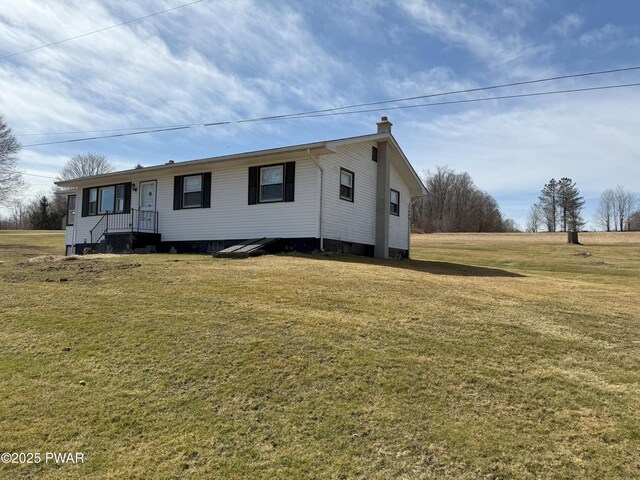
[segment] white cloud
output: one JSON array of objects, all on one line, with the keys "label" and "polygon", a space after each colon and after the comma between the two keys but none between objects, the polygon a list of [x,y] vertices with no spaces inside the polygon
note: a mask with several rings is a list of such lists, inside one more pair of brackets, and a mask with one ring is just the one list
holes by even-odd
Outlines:
[{"label": "white cloud", "polygon": [[580,36],[580,42],[584,47],[597,48],[605,51],[609,51],[616,48],[624,46],[636,46],[640,45],[640,37],[632,35],[623,28],[608,23],[600,27],[586,32]]},{"label": "white cloud", "polygon": [[549,27],[549,33],[556,35],[560,37],[567,37],[581,27],[584,23],[584,19],[581,15],[574,13],[570,13],[565,15],[557,22],[553,24]]},{"label": "white cloud", "polygon": [[[74,130],[183,123],[257,116],[289,110],[283,105],[314,107],[332,104],[338,100],[332,87],[338,76],[352,74],[313,38],[303,17],[292,8],[250,1],[220,1],[213,4],[205,3],[136,23],[29,53],[6,60],[0,66],[0,103],[15,132]],[[24,1],[14,8],[0,11],[0,43],[6,53],[109,25],[141,14],[139,4],[114,16],[105,5],[98,2],[64,2],[51,5],[33,1]],[[160,9],[152,2],[146,2],[147,12]]]},{"label": "white cloud", "polygon": [[473,86],[468,79],[459,79],[451,69],[443,66],[436,67],[423,71],[418,71],[413,73],[409,72],[401,65],[388,62],[384,62],[378,70],[377,76],[382,86],[389,94],[390,98],[404,98],[425,95],[442,92],[466,89]]},{"label": "white cloud", "polygon": [[[417,121],[402,125],[402,133],[398,132],[399,140],[408,156],[418,170],[444,165],[470,173],[479,186],[497,197],[509,199],[501,205],[508,215],[521,221],[527,213],[522,211],[523,196],[532,191],[529,204],[535,202],[537,189],[550,179],[565,176],[573,178],[585,196],[597,197],[604,188],[624,184],[633,191],[640,192],[640,155],[637,148],[637,126],[640,122],[640,112],[635,107],[640,101],[640,90],[627,89],[622,91],[603,93],[599,92],[521,103],[507,107],[502,104],[483,104],[483,108],[446,115],[431,121]],[[597,205],[587,205],[589,212]]]},{"label": "white cloud", "polygon": [[516,17],[520,19],[518,23],[523,24],[528,16],[530,5],[526,3],[508,2],[504,5],[494,5],[494,10],[481,12],[465,4],[457,4],[420,0],[398,0],[396,4],[403,11],[424,31],[447,42],[464,48],[491,66],[496,67],[527,58],[548,53],[549,46],[535,44],[527,41],[514,30],[514,21],[507,23],[509,28],[504,28],[505,22]]}]

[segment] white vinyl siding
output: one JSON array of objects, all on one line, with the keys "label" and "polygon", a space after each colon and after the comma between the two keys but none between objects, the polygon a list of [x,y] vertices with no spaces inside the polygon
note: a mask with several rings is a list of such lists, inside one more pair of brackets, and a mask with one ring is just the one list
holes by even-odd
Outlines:
[{"label": "white vinyl siding", "polygon": [[[157,176],[141,176],[130,180],[137,184],[149,180],[157,180],[156,204],[159,232],[163,241],[233,240],[266,237],[301,238],[318,237],[317,191],[319,172],[314,162],[307,157],[286,160],[296,162],[295,181],[295,202],[276,202],[248,205],[248,166],[274,164],[273,159],[260,162],[255,160],[238,161],[226,164],[213,164],[208,167],[212,173],[211,196],[211,208],[205,209],[200,208],[173,210],[174,175],[190,175],[184,172],[174,172],[170,169]],[[76,243],[90,242],[90,231],[101,217],[77,215]],[[139,192],[132,192],[131,209],[138,208]],[[206,171],[206,167],[200,166],[198,172]]]},{"label": "white vinyl siding", "polygon": [[[294,158],[251,158],[227,162],[200,164],[189,170],[169,167],[160,171],[135,171],[125,180],[134,182],[139,189],[131,191],[131,209],[139,207],[140,184],[145,181],[157,181],[155,209],[158,213],[158,226],[162,241],[236,240],[265,237],[302,238],[318,238],[320,234],[318,226],[320,194],[320,171],[312,159],[302,153]],[[375,244],[375,218],[377,163],[370,158],[375,141],[338,145],[336,152],[316,157],[324,169],[322,204],[323,219],[322,234],[327,239],[371,245]],[[295,201],[248,204],[249,166],[269,166],[295,160]],[[174,176],[187,176],[211,171],[211,208],[198,208],[173,210]],[[409,189],[392,164],[390,187],[400,193],[399,216],[389,215],[390,232],[389,241],[391,248],[407,249],[409,244]],[[71,238],[73,229],[67,229],[67,243],[72,244],[91,243],[90,232],[102,216],[81,216],[82,189],[100,186],[104,181],[92,183],[87,183],[78,189],[75,239]],[[340,168],[354,172],[353,183],[354,202],[340,199]]]},{"label": "white vinyl siding", "polygon": [[67,225],[65,229],[65,245],[73,245],[74,243],[73,239],[74,227],[73,225]]},{"label": "white vinyl siding", "polygon": [[410,195],[409,189],[401,178],[396,169],[391,164],[391,177],[390,182],[391,189],[398,191],[400,199],[399,210],[399,215],[390,215],[389,222],[389,244],[390,248],[405,249],[409,249],[409,217]]},{"label": "white vinyl siding", "polygon": [[[371,160],[372,142],[338,146],[335,154],[324,155],[319,158],[324,170],[323,201],[323,237],[330,239],[371,245],[375,244],[375,210],[377,163]],[[340,185],[341,167],[354,172],[353,193],[353,202],[347,201],[340,198]]]},{"label": "white vinyl siding", "polygon": [[[276,202],[248,205],[248,168],[257,162],[236,162],[232,164],[213,166],[212,170],[211,197],[211,209],[173,210],[173,176],[158,178],[157,208],[159,212],[159,227],[163,241],[196,240],[223,240],[268,237],[296,238],[301,237],[316,237],[317,225],[316,202],[317,168],[309,158],[296,159],[295,186],[295,202]],[[263,163],[272,164],[273,160]]]}]

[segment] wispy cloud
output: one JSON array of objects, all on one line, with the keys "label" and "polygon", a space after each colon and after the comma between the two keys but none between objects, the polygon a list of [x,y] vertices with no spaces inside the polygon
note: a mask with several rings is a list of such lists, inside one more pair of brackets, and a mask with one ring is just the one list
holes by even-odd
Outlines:
[{"label": "wispy cloud", "polygon": [[472,85],[468,79],[461,79],[456,76],[452,69],[443,66],[435,67],[423,71],[411,72],[401,65],[391,62],[385,62],[379,68],[376,75],[383,87],[389,94],[390,98],[404,98],[456,90],[471,88]]},{"label": "wispy cloud", "polygon": [[[158,17],[152,22],[135,24],[58,46],[30,53],[0,65],[0,98],[4,112],[13,122],[15,131],[41,131],[101,128],[188,122],[262,115],[287,109],[284,105],[321,106],[335,100],[332,83],[348,69],[326,51],[310,34],[304,18],[286,5],[276,6],[249,1],[233,2],[220,1],[212,8],[193,6],[192,10]],[[84,2],[81,9],[74,1],[52,5],[25,1],[20,9],[4,9],[0,16],[0,41],[6,52],[119,21],[105,5],[95,2]],[[59,28],[65,19],[74,19],[62,33]],[[138,7],[135,12],[120,12],[126,19],[139,14]],[[170,32],[179,32],[181,38],[174,38]]]},{"label": "wispy cloud", "polygon": [[551,25],[548,30],[550,34],[565,38],[580,28],[584,23],[584,19],[581,15],[574,13],[570,13],[565,15],[557,22]]},{"label": "wispy cloud", "polygon": [[586,32],[580,36],[580,42],[583,46],[602,50],[609,51],[622,46],[629,47],[640,45],[640,37],[632,35],[627,29],[608,23],[600,27]]},{"label": "wispy cloud", "polygon": [[[16,133],[100,129],[188,123],[259,116],[446,91],[632,63],[634,48],[640,45],[637,28],[617,11],[603,12],[596,19],[585,1],[563,9],[545,0],[395,0],[347,0],[338,3],[243,0],[211,0],[177,11],[0,62],[0,110]],[[517,206],[528,203],[525,192],[535,192],[550,175],[572,175],[586,191],[640,177],[635,127],[640,120],[633,108],[640,99],[635,90],[563,97],[390,112],[396,134],[411,159],[420,169],[442,164],[469,171],[482,187]],[[220,154],[371,132],[378,113],[364,115],[250,124],[22,150],[22,168],[30,173],[55,175],[68,156],[89,150],[104,152],[120,168],[129,168],[138,161],[148,165]],[[132,2],[22,0],[0,11],[0,56],[109,25],[175,5],[173,0],[139,0]],[[21,137],[22,143],[35,143],[36,137]],[[585,86],[587,80],[561,84]]]},{"label": "wispy cloud", "polygon": [[445,42],[454,44],[467,50],[490,66],[497,66],[507,64],[521,58],[540,54],[548,46],[540,46],[528,41],[511,28],[507,29],[500,27],[502,21],[516,17],[522,22],[530,8],[530,4],[510,2],[500,7],[496,5],[490,12],[478,10],[467,4],[418,0],[399,0],[396,5],[403,11],[425,32],[439,38]]},{"label": "wispy cloud", "polygon": [[[416,165],[419,169],[442,165],[469,172],[481,187],[498,196],[521,196],[528,191],[536,192],[551,177],[568,176],[577,181],[584,194],[596,196],[606,187],[625,182],[633,191],[640,191],[640,157],[637,151],[637,125],[640,121],[640,113],[635,106],[640,100],[640,90],[630,90],[606,93],[588,93],[573,97],[549,99],[543,101],[501,104],[445,115],[430,121],[413,122],[414,135],[404,139],[404,150],[410,158],[420,158]],[[507,205],[507,213],[520,221],[524,219],[526,209],[521,212]],[[429,145],[428,155],[424,154],[424,144]],[[528,200],[530,205],[536,200],[533,194]],[[586,206],[589,213],[596,205],[591,204]]]}]

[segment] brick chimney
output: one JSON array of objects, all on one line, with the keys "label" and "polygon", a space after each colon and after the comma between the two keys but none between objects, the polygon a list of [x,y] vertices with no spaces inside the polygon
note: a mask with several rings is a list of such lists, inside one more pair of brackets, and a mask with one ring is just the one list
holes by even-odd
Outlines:
[{"label": "brick chimney", "polygon": [[383,133],[391,133],[391,131],[392,123],[387,120],[389,119],[385,116],[381,117],[381,118],[380,122],[377,122],[377,132],[378,134]]}]

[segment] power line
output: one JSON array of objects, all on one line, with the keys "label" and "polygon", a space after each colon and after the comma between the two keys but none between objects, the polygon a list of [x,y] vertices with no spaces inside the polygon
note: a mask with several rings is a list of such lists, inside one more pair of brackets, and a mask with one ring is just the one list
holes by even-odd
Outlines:
[{"label": "power line", "polygon": [[54,180],[58,178],[51,176],[38,175],[36,174],[31,174],[23,172],[22,171],[22,175],[37,177],[43,178],[54,179]]},{"label": "power line", "polygon": [[380,111],[432,107],[437,106],[469,103],[508,99],[522,98],[593,91],[623,88],[640,86],[640,82],[636,83],[610,85],[552,91],[479,98],[432,103],[396,106],[361,110],[343,111],[339,112],[335,111],[304,114],[290,114],[217,122],[152,129],[142,131],[64,140],[26,145],[23,147],[32,147],[68,143],[72,143],[92,140],[121,137],[145,134],[215,126],[238,124],[272,120],[296,119],[367,113]]},{"label": "power line", "polygon": [[505,84],[480,87],[454,91],[416,96],[403,98],[394,100],[378,101],[331,108],[309,113],[318,113],[329,112],[351,108],[355,108],[379,105],[390,103],[395,103],[401,101],[406,101],[423,99],[450,95],[466,93],[471,93],[502,88],[527,85],[565,79],[591,76],[631,71],[640,70],[640,66],[633,66],[616,69],[579,73],[518,82],[514,82]]},{"label": "power line", "polygon": [[[518,94],[472,99],[458,100],[424,104],[386,107],[383,111],[390,110],[410,109],[415,108],[439,106],[480,102],[486,101],[533,97],[550,95],[574,93],[614,89],[640,86],[640,82],[635,83],[611,85],[561,90],[544,92],[538,92],[523,94]],[[367,113],[380,111],[383,109],[370,109],[366,110],[361,110],[345,112],[340,112],[324,114],[310,115],[302,117],[291,117],[294,118],[309,118],[327,116],[342,115],[360,113]]]},{"label": "power line", "polygon": [[[640,70],[640,66],[634,66],[607,70],[578,73],[532,80],[458,90],[387,100],[348,105],[304,112],[285,114],[286,117],[290,117],[332,112],[342,110],[401,102],[467,93],[472,93],[482,91],[541,83],[566,79],[600,75]],[[201,126],[208,124],[198,123],[185,124],[158,126],[151,126],[109,129],[76,131],[45,133],[37,133],[17,134],[18,137],[27,136],[41,136],[75,134],[112,132],[155,129],[176,128],[184,128]]]},{"label": "power line", "polygon": [[99,29],[49,43],[0,57],[0,60],[2,60],[51,46],[59,44],[87,36],[132,23],[175,10],[196,4],[205,0],[196,0],[189,3],[184,4],[164,10],[156,12],[140,17],[128,20],[123,22]]}]

